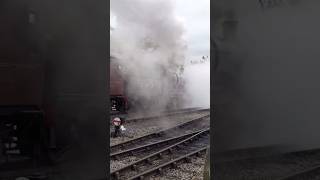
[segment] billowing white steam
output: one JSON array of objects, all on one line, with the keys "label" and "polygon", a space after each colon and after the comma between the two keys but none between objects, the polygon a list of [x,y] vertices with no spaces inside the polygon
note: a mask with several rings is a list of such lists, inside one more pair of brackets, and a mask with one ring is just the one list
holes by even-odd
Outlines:
[{"label": "billowing white steam", "polygon": [[116,18],[116,26],[112,31],[110,42],[110,49],[111,55],[116,57],[117,61],[121,67],[123,76],[128,80],[129,95],[131,98],[144,99],[152,103],[147,106],[156,104],[161,106],[165,106],[172,96],[172,90],[174,88],[177,76],[179,76],[181,67],[184,63],[186,46],[182,37],[184,32],[183,26],[175,15],[173,4],[169,0],[111,0],[111,12]]},{"label": "billowing white steam", "polygon": [[207,60],[202,63],[195,63],[187,64],[185,68],[184,74],[186,92],[186,99],[188,99],[187,104],[186,106],[191,107],[200,107],[209,108],[210,106],[210,59],[208,58]]}]

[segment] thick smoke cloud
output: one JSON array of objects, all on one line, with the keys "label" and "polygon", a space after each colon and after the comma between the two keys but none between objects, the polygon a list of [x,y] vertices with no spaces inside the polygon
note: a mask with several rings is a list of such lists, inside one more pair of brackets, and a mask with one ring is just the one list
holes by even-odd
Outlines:
[{"label": "thick smoke cloud", "polygon": [[189,101],[186,101],[187,106],[194,107],[198,107],[209,108],[210,106],[210,62],[208,61],[203,61],[203,63],[189,64],[186,63],[186,67],[183,76],[186,82],[185,84],[186,94],[185,93],[186,98],[184,99],[189,99]]},{"label": "thick smoke cloud", "polygon": [[[319,147],[319,113],[320,99],[319,92],[320,86],[318,82],[320,61],[319,62],[320,53],[318,46],[320,38],[319,34],[320,26],[316,23],[320,14],[318,8],[320,4],[315,1],[302,1],[292,4],[288,3],[281,6],[262,10],[258,2],[247,2],[237,4],[235,10],[238,23],[234,45],[232,61],[225,58],[221,60],[221,64],[217,79],[221,80],[224,72],[225,82],[220,81],[220,86],[228,86],[225,91],[215,94],[217,111],[215,123],[216,131],[216,147],[221,150],[275,144],[286,144],[293,145],[297,148],[306,148]],[[221,96],[226,98],[220,100]],[[234,67],[239,67],[236,71]]]},{"label": "thick smoke cloud", "polygon": [[152,1],[144,0],[111,0],[111,13],[116,17],[116,27],[112,30],[110,42],[110,49],[111,55],[115,57],[122,70],[122,74],[128,82],[128,97],[146,101],[148,107],[153,106],[160,109],[165,107],[172,96],[172,89],[174,89],[175,83],[182,72],[181,67],[184,63],[186,47],[185,42],[182,37],[184,32],[183,25],[178,19],[175,13],[173,5],[171,1],[163,0]]}]

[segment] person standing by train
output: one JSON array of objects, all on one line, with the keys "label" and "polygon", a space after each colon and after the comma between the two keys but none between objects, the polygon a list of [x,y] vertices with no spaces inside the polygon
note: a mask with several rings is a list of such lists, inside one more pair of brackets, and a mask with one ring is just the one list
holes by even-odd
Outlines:
[{"label": "person standing by train", "polygon": [[121,119],[119,117],[115,117],[112,122],[113,122],[115,132],[114,130],[114,137],[118,137],[120,134]]},{"label": "person standing by train", "polygon": [[127,129],[124,126],[125,122],[125,118],[123,117],[115,117],[112,122],[113,122],[114,127],[115,131],[114,132],[114,136],[112,137],[120,137],[118,136],[122,135],[122,131],[124,131]]},{"label": "person standing by train", "polygon": [[127,114],[126,109],[124,106],[125,105],[125,102],[122,102],[122,104],[123,106],[120,106],[124,108],[119,108],[119,112],[118,116],[113,119],[113,124],[115,129],[114,133],[114,137],[118,137],[119,136],[124,134],[122,132],[126,130],[126,128],[124,126],[125,122],[125,118]]}]

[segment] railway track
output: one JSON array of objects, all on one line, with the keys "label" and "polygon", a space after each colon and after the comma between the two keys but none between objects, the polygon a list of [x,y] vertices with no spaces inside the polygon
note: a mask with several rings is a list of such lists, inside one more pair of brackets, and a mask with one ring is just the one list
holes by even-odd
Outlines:
[{"label": "railway track", "polygon": [[204,151],[205,151],[208,146],[209,142],[209,133],[211,129],[207,128],[196,133],[187,138],[184,139],[174,144],[164,148],[156,152],[142,158],[138,160],[119,169],[115,170],[111,172],[111,179],[121,180],[122,179],[131,180],[136,179],[140,179],[150,175],[154,173],[162,173],[164,168],[172,166],[172,168],[176,166],[177,162],[184,160],[188,162],[190,160],[189,157],[195,155],[199,154]]},{"label": "railway track", "polygon": [[[145,113],[145,116],[154,116],[156,114],[162,114],[177,113],[190,111],[202,109],[203,108],[197,107],[191,107],[193,108],[189,108],[175,109],[169,110],[157,112],[153,112],[153,113],[151,112]],[[133,112],[129,114],[131,115],[131,118],[129,119],[139,118],[137,117],[141,116],[141,113]]]},{"label": "railway track", "polygon": [[180,141],[190,137],[200,132],[200,130],[197,131],[183,134],[184,135],[179,135],[174,137],[170,137],[165,139],[154,142],[155,141],[148,142],[142,145],[124,150],[120,151],[110,154],[110,159],[113,160],[119,160],[124,158],[128,156],[134,156],[139,154],[139,156],[143,156],[144,155],[143,152],[149,152],[149,153],[156,150],[160,148],[166,147],[176,143]]},{"label": "railway track", "polygon": [[[183,114],[199,113],[207,111],[210,111],[210,109],[206,108],[207,109],[192,108],[188,108],[186,109],[182,109],[170,112],[163,113],[151,116],[140,117],[134,118],[129,118],[126,120],[126,124],[141,122],[148,120],[156,120],[164,118],[166,118]],[[110,124],[112,124],[112,121],[110,121]]]},{"label": "railway track", "polygon": [[210,119],[210,115],[206,115],[199,118],[196,118],[186,122],[183,122],[173,127],[172,127],[152,133],[145,135],[132,139],[126,141],[115,145],[110,146],[110,151],[111,155],[121,151],[125,151],[129,149],[129,148],[133,148],[139,146],[145,145],[146,144],[150,144],[154,142],[160,141],[170,137],[180,135],[182,130],[186,131],[187,130],[194,130],[201,125],[201,121],[208,120],[209,117]]},{"label": "railway track", "polygon": [[[130,114],[130,118],[128,119],[134,119],[139,118],[139,116],[143,115],[149,117],[153,117],[155,113],[156,114],[164,114],[177,113],[190,111],[202,109],[203,108],[197,107],[191,107],[193,108],[188,108],[176,109],[168,110],[157,112],[140,113],[136,112],[127,112]],[[112,111],[110,112],[111,116],[123,115],[123,114],[119,112],[114,112]]]},{"label": "railway track", "polygon": [[[145,179],[161,180],[165,180],[184,179],[182,180],[189,179],[198,180],[203,179],[204,170],[205,170],[206,153],[208,149],[206,151],[202,151],[195,154],[191,156],[189,156],[191,162],[186,162],[186,160],[177,161],[174,163],[175,165],[172,164],[162,168],[163,169],[163,173],[159,174],[160,173],[155,173]],[[173,166],[177,166],[173,168],[172,169]]]},{"label": "railway track", "polygon": [[202,109],[199,107],[191,107],[189,108],[175,109],[163,111],[165,113],[180,112],[194,110]]}]

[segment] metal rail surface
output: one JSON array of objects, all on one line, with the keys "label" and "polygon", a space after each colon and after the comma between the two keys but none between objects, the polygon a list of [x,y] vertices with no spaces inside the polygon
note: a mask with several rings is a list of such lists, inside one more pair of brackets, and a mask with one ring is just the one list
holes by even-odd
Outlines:
[{"label": "metal rail surface", "polygon": [[196,123],[200,123],[198,122],[206,119],[210,117],[210,115],[206,115],[199,118],[197,118],[190,120],[191,121],[181,123],[173,127],[168,128],[163,130],[142,136],[132,139],[129,140],[115,145],[110,146],[110,153],[112,154],[121,150],[124,150],[130,148],[128,147],[132,148],[133,145],[138,143],[142,141],[145,141],[151,139],[158,138],[167,134],[173,133],[178,130],[189,126],[194,127],[193,125]]},{"label": "metal rail surface", "polygon": [[172,160],[166,163],[160,165],[144,172],[137,175],[128,179],[128,180],[143,179],[144,177],[149,175],[153,173],[158,173],[162,174],[164,168],[168,167],[172,166],[171,167],[175,168],[177,165],[177,163],[181,161],[190,162],[190,157],[195,155],[200,156],[202,152],[204,152],[210,147],[208,146],[194,151],[188,154]]},{"label": "metal rail surface", "polygon": [[[157,112],[150,112],[149,114],[149,112],[144,115],[149,115],[153,116],[151,115],[155,113],[165,114],[179,112],[185,112],[195,110],[199,110],[203,108],[197,107],[191,107],[193,108],[189,108],[175,109],[169,110]],[[140,114],[142,113],[137,113],[133,112],[132,115],[136,114]]]},{"label": "metal rail surface", "polygon": [[136,147],[132,148],[122,151],[117,152],[110,154],[110,158],[113,159],[119,160],[119,158],[128,155],[132,155],[140,153],[145,151],[149,151],[153,149],[157,149],[157,148],[166,146],[171,145],[187,138],[200,132],[200,130],[197,130],[199,131],[189,133],[185,133],[185,134],[173,137],[168,138],[161,140]]},{"label": "metal rail surface", "polygon": [[[160,172],[163,166],[171,163],[172,160],[181,158],[200,150],[206,149],[208,145],[209,141],[209,136],[210,128],[203,130],[192,136],[179,142],[147,156],[126,166],[111,172],[111,179],[117,179],[115,180],[124,179],[133,179],[141,177],[145,174],[149,174],[160,168]],[[157,164],[159,160],[161,161],[159,165]]]},{"label": "metal rail surface", "polygon": [[[136,118],[131,118],[127,119],[125,123],[127,124],[131,123],[135,123],[147,120],[155,120],[159,119],[164,118],[175,116],[182,114],[201,113],[201,112],[210,111],[210,109],[191,109],[193,110],[187,109],[189,110],[183,110],[172,112],[162,114],[151,116],[142,117]],[[110,121],[110,124],[112,124],[112,121]]]}]

